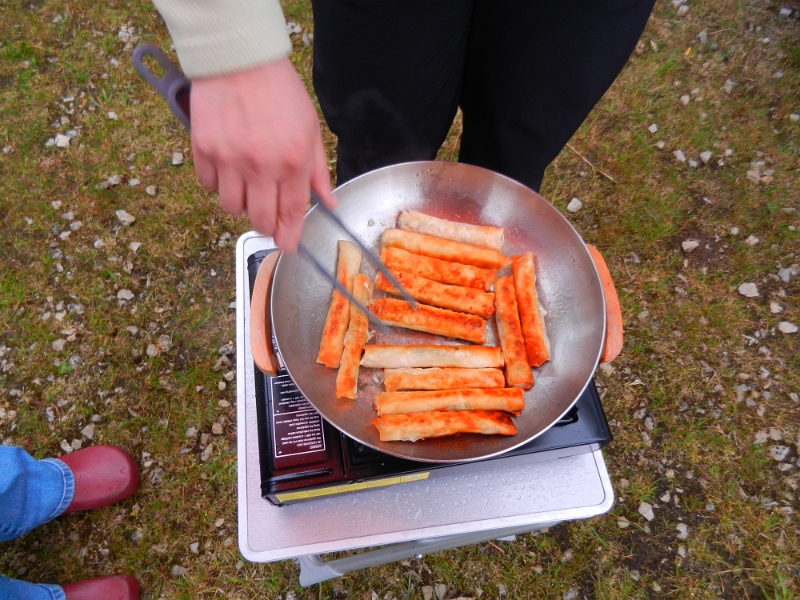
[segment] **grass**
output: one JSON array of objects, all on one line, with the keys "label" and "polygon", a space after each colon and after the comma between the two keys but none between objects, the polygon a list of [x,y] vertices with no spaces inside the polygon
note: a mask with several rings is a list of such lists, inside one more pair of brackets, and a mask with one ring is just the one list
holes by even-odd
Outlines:
[{"label": "grass", "polygon": [[[11,150],[0,154],[0,257],[0,439],[42,457],[62,454],[62,444],[116,443],[133,452],[142,467],[143,485],[135,497],[116,506],[51,522],[18,540],[0,545],[0,573],[33,581],[64,582],[114,572],[136,573],[148,598],[374,598],[423,598],[422,587],[445,583],[451,597],[558,598],[574,587],[584,598],[795,598],[800,592],[800,532],[797,466],[782,472],[768,451],[777,442],[799,449],[800,351],[796,336],[777,332],[779,321],[800,322],[798,278],[781,282],[777,269],[800,264],[800,123],[789,118],[800,113],[800,20],[778,15],[783,3],[727,0],[693,3],[683,17],[670,2],[659,1],[630,63],[569,144],[617,182],[612,183],[566,148],[547,171],[542,193],[563,211],[572,197],[580,197],[585,208],[568,217],[586,240],[601,248],[616,280],[626,324],[626,345],[612,372],[597,374],[616,439],[605,452],[618,500],[611,514],[503,543],[487,543],[362,571],[303,591],[294,563],[246,564],[236,550],[234,384],[218,389],[225,373],[212,371],[219,347],[233,339],[233,241],[250,228],[246,220],[225,215],[193,176],[189,139],[162,102],[134,73],[120,27],[134,26],[134,36],[168,50],[170,38],[148,1],[98,3],[33,0],[0,5],[0,144]],[[286,0],[287,16],[308,31],[313,24],[307,0]],[[310,88],[311,51],[295,36],[293,61]],[[439,154],[441,159],[457,159],[460,114]],[[81,128],[70,149],[45,146],[48,137]],[[714,153],[709,164],[692,168],[672,155],[677,149],[695,161],[704,150]],[[209,436],[214,449],[203,462],[200,436],[185,437],[190,426]],[[761,295],[749,300],[736,292],[742,282],[756,282]],[[655,505],[656,518],[648,524],[636,511],[642,500]],[[113,213],[122,208],[137,217],[130,227],[121,226]],[[772,429],[784,439],[756,444],[755,434]],[[151,358],[146,350],[166,334],[171,344]],[[70,210],[83,225],[64,239]],[[95,186],[115,173],[123,183],[102,191]],[[680,243],[691,237],[703,246],[687,255]],[[335,138],[325,131],[330,163],[335,163]],[[642,407],[653,420],[652,431],[633,413]],[[186,152],[187,164],[172,167],[172,152]],[[80,433],[98,415],[93,441]],[[677,523],[689,526],[688,540],[678,540]],[[124,288],[137,296],[127,303],[116,296]],[[74,336],[59,353],[50,344]],[[147,185],[159,186],[156,198],[144,193]],[[624,515],[632,524],[622,530],[616,520]],[[702,29],[709,35],[705,45],[695,39]],[[175,564],[186,569],[184,576],[172,576]],[[747,172],[758,168],[758,184]]]}]

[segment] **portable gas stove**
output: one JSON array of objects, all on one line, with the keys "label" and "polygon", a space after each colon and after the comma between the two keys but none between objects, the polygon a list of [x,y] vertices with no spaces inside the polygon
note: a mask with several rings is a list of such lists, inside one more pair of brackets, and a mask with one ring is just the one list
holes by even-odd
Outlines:
[{"label": "portable gas stove", "polygon": [[[524,446],[496,457],[473,462],[450,464],[424,463],[391,457],[354,441],[323,420],[296,387],[284,369],[271,379],[254,367],[249,346],[249,296],[260,262],[274,247],[271,239],[252,233],[242,235],[237,246],[237,411],[239,438],[239,546],[246,559],[263,562],[299,557],[301,565],[300,584],[309,585],[358,569],[449,548],[541,529],[565,520],[595,516],[611,509],[613,493],[600,449],[612,439],[594,384],[590,384],[571,411],[556,425]],[[326,563],[317,554],[387,544],[391,546]]]},{"label": "portable gas stove", "polygon": [[[476,463],[433,464],[402,459],[387,455],[357,442],[340,432],[324,420],[301,394],[286,371],[282,368],[277,377],[269,377],[258,371],[254,372],[257,407],[262,496],[277,505],[328,495],[345,493],[415,481],[460,472],[469,473]],[[486,461],[524,460],[529,462],[564,457],[599,450],[612,439],[595,386],[592,382],[573,408],[551,429],[523,446]],[[275,250],[263,250],[250,255],[247,260],[250,288],[253,288],[258,269],[264,257]]]}]

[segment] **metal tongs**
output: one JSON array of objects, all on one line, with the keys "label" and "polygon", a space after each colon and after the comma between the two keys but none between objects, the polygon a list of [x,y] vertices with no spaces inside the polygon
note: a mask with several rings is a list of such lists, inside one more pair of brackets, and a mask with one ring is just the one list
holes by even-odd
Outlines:
[{"label": "metal tongs", "polygon": [[[137,72],[167,100],[169,107],[184,127],[189,131],[191,126],[190,111],[190,96],[191,84],[174,64],[157,48],[148,44],[141,44],[134,50],[132,59]],[[360,239],[349,230],[337,215],[326,206],[314,191],[310,190],[311,200],[327,215],[355,242],[409,304],[416,310],[417,303],[373,252],[362,243]],[[371,313],[368,308],[355,299],[351,293],[313,255],[301,241],[298,245],[298,251],[313,264],[318,271],[327,279],[376,325],[384,333],[391,334],[391,330]],[[146,56],[150,56],[158,62],[164,70],[164,75],[159,77],[143,62]]]},{"label": "metal tongs", "polygon": [[[417,304],[413,297],[404,289],[391,272],[369,248],[353,233],[347,227],[338,216],[326,206],[315,192],[311,189],[310,193],[312,201],[348,235],[361,249],[370,260],[390,282],[393,286],[412,307],[416,311]],[[334,285],[335,289],[344,295],[360,310],[383,332],[390,335],[392,331],[360,302],[337,280],[336,276],[331,274],[308,249],[303,243],[298,242],[298,252],[311,262],[319,272]]]}]

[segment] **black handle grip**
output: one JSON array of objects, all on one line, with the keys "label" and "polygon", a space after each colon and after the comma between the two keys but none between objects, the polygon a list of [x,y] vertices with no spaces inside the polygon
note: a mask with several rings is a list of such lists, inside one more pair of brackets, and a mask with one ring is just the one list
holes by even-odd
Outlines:
[{"label": "black handle grip", "polygon": [[[191,84],[174,64],[157,48],[148,44],[141,44],[134,49],[132,61],[139,74],[159,92],[167,100],[169,107],[186,129],[190,130],[190,96]],[[165,69],[165,75],[159,79],[145,64],[143,59],[147,56],[151,56]]]}]

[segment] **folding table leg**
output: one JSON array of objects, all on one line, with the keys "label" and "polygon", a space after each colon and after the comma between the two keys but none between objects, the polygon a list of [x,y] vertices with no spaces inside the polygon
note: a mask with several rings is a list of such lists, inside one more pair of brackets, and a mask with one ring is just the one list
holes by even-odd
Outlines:
[{"label": "folding table leg", "polygon": [[341,576],[345,573],[414,557],[421,558],[422,555],[497,539],[513,538],[514,535],[527,533],[555,526],[559,521],[520,526],[433,538],[390,545],[382,548],[327,562],[322,559],[320,555],[310,555],[298,557],[301,569],[299,580],[300,584],[305,587]]}]

